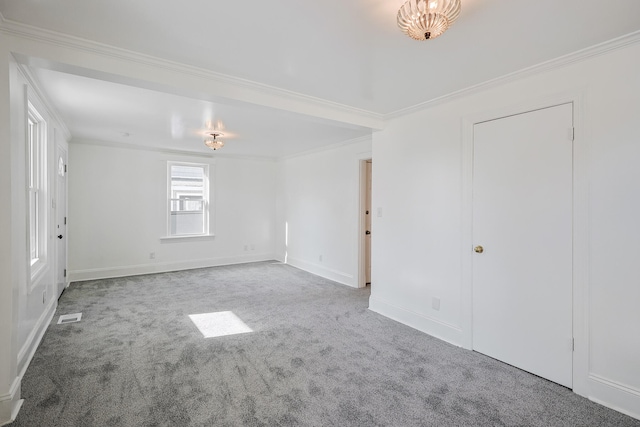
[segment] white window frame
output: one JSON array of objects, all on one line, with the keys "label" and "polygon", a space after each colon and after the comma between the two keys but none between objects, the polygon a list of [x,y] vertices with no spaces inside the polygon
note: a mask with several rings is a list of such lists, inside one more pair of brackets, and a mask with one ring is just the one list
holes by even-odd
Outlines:
[{"label": "white window frame", "polygon": [[[162,239],[183,239],[209,237],[213,236],[210,232],[211,215],[210,190],[211,186],[210,177],[210,165],[205,163],[197,163],[174,161],[167,161],[167,194],[166,213],[167,217],[166,224],[166,236]],[[203,169],[204,180],[202,201],[203,205],[203,232],[195,234],[171,234],[172,200],[172,176],[171,172],[173,166],[177,166],[198,167]]]},{"label": "white window frame", "polygon": [[47,167],[47,121],[32,101],[27,96],[27,110],[25,120],[26,164],[27,178],[26,176],[27,206],[28,255],[32,287],[36,281],[37,277],[44,271],[47,265],[48,241],[48,219],[47,186],[48,182]]}]

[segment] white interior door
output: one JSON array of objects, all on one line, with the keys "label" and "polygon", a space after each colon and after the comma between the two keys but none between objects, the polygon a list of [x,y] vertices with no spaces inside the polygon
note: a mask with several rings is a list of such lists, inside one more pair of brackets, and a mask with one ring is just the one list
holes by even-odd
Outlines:
[{"label": "white interior door", "polygon": [[481,123],[474,125],[473,202],[473,240],[475,245],[473,259],[473,348],[477,351],[568,387],[572,387],[572,167],[573,115],[571,103]]},{"label": "white interior door", "polygon": [[67,192],[66,175],[67,153],[63,147],[57,146],[56,152],[57,164],[56,195],[56,238],[57,246],[56,251],[57,261],[56,276],[57,274],[56,284],[57,296],[59,297],[66,286],[67,250],[66,244],[67,240],[66,226],[67,206],[66,200]]}]

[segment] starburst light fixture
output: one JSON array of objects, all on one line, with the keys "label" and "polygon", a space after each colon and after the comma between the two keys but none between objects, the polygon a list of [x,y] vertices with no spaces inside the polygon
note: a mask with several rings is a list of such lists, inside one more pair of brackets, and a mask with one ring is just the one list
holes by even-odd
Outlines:
[{"label": "starburst light fixture", "polygon": [[207,135],[205,136],[204,143],[206,146],[214,150],[218,150],[224,146],[224,142],[216,138],[224,134],[217,132],[207,132]]},{"label": "starburst light fixture", "polygon": [[439,36],[456,20],[460,13],[461,9],[461,0],[407,0],[403,6],[398,10],[397,21],[398,25],[402,31],[410,37],[416,40],[426,40],[435,38]]}]

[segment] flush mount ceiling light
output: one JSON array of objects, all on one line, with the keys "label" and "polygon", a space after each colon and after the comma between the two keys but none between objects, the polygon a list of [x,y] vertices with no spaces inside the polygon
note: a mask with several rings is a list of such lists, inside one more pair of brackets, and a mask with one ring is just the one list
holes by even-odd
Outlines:
[{"label": "flush mount ceiling light", "polygon": [[204,144],[208,147],[214,150],[218,150],[224,146],[224,142],[216,138],[218,137],[222,135],[224,135],[220,132],[214,131],[212,132],[207,132],[207,133],[204,140]]},{"label": "flush mount ceiling light", "polygon": [[426,40],[435,38],[442,34],[459,16],[461,9],[461,0],[409,0],[398,10],[397,21],[398,25],[402,31],[410,37],[416,40]]}]

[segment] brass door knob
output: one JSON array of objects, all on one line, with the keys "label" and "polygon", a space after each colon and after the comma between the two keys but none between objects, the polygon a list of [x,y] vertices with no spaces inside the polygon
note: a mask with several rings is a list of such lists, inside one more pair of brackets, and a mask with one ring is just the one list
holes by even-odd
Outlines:
[{"label": "brass door knob", "polygon": [[475,252],[478,253],[483,253],[484,250],[482,246],[476,246],[474,249]]}]

